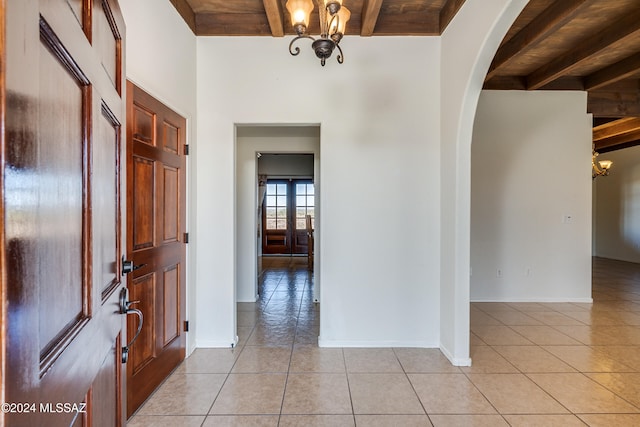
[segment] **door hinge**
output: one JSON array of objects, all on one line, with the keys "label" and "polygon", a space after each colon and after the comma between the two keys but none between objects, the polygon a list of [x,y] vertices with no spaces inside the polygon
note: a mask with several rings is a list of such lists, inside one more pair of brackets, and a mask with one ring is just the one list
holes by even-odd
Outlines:
[{"label": "door hinge", "polygon": [[185,321],[184,320],[183,327],[184,332],[189,332],[189,321]]},{"label": "door hinge", "polygon": [[189,146],[190,145],[186,144],[182,147],[184,147],[183,152],[184,155],[189,155]]},{"label": "door hinge", "polygon": [[183,241],[185,244],[189,243],[189,233],[187,232],[186,231],[183,235]]}]

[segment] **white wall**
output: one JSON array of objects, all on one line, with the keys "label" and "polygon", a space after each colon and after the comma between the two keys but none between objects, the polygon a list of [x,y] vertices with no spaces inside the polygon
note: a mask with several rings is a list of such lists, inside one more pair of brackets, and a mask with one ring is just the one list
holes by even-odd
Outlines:
[{"label": "white wall", "polygon": [[614,162],[609,177],[598,177],[593,184],[594,192],[595,252],[596,256],[640,263],[640,145],[608,153],[600,154],[599,159],[607,159]]},{"label": "white wall", "polygon": [[199,154],[198,183],[203,190],[198,197],[198,300],[207,309],[198,310],[198,322],[212,327],[198,330],[198,346],[213,345],[234,339],[237,242],[233,239],[237,215],[233,208],[237,189],[234,153],[234,123],[292,124],[320,123],[321,130],[320,182],[322,194],[320,239],[321,311],[320,344],[325,346],[390,345],[439,346],[439,272],[438,219],[439,173],[432,160],[439,158],[439,37],[365,38],[347,36],[342,43],[346,61],[342,66],[331,60],[322,68],[303,39],[301,56],[292,58],[286,49],[290,38],[198,38],[198,130]]},{"label": "white wall", "polygon": [[[500,40],[527,0],[468,0],[442,37],[344,38],[345,64],[341,67],[331,60],[322,68],[306,45],[299,57],[290,57],[286,45],[290,39],[252,38],[202,38],[197,40],[197,54],[192,51],[193,38],[169,3],[149,0],[122,0],[125,18],[129,23],[129,77],[190,120],[192,148],[199,154],[191,159],[191,231],[198,230],[190,250],[197,262],[195,320],[198,346],[228,346],[235,340],[236,222],[235,123],[299,124],[320,123],[322,131],[323,232],[316,237],[328,243],[321,248],[323,281],[321,339],[323,345],[439,345],[455,364],[468,363],[470,143],[475,107],[486,71]],[[190,108],[197,87],[197,108]],[[197,78],[189,81],[196,63]],[[198,146],[192,132],[197,125]],[[147,14],[153,2],[153,20]],[[200,124],[195,124],[196,109]]]},{"label": "white wall", "polygon": [[[257,152],[309,153],[314,154],[314,161],[319,160],[320,152],[320,130],[318,126],[294,126],[290,127],[276,126],[237,126],[236,147],[236,269],[237,273],[236,284],[236,298],[238,302],[254,302],[257,298],[257,255],[258,251],[256,235],[258,222],[257,201]],[[316,210],[320,207],[321,196],[316,198]],[[319,176],[315,175],[314,181],[319,182]],[[311,177],[315,171],[311,164]],[[316,286],[321,286],[316,276]],[[322,222],[317,217],[317,223]],[[320,193],[318,187],[316,193]]]},{"label": "white wall", "polygon": [[590,163],[592,118],[586,112],[586,92],[504,91],[483,91],[478,106],[473,136],[471,175],[472,179],[471,218],[471,299],[475,301],[591,301],[591,190]]},{"label": "white wall", "polygon": [[[126,26],[126,77],[140,87],[187,119],[187,138],[192,150],[192,155],[187,162],[187,214],[187,227],[192,237],[187,249],[187,318],[192,320],[195,315],[195,248],[197,244],[197,235],[195,228],[195,163],[192,159],[197,150],[196,138],[196,38],[169,1],[145,0],[119,0]],[[197,322],[191,321],[192,328],[188,335],[187,352],[191,352],[195,345]]]},{"label": "white wall", "polygon": [[472,128],[478,99],[489,65],[503,37],[528,0],[471,0],[466,2],[442,35],[441,90],[441,104],[440,205],[440,286],[441,290],[440,347],[444,354],[456,365],[469,365],[469,279],[470,227],[470,168]]}]

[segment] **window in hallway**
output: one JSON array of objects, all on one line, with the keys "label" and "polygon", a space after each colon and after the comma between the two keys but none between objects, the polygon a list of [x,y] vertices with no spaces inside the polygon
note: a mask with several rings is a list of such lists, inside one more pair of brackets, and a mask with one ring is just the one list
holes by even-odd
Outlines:
[{"label": "window in hallway", "polygon": [[308,238],[306,228],[306,215],[311,215],[313,225],[315,217],[315,191],[313,182],[308,179],[267,180],[265,201],[263,205],[262,225],[263,231],[263,254],[294,255],[308,254]]}]

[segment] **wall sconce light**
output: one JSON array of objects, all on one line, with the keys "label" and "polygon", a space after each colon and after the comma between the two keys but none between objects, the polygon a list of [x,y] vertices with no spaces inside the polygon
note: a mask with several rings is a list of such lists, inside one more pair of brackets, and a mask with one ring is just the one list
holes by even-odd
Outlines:
[{"label": "wall sconce light", "polygon": [[592,150],[592,180],[600,176],[608,176],[611,167],[613,162],[609,160],[605,160],[595,161],[599,153],[595,151],[595,145]]}]

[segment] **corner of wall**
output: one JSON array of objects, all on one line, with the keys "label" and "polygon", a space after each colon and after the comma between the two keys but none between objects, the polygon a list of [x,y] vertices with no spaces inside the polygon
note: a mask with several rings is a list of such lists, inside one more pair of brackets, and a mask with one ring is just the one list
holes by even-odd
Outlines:
[{"label": "corner of wall", "polygon": [[469,358],[469,274],[470,252],[470,157],[472,132],[478,98],[490,63],[502,39],[528,0],[502,0],[489,2],[466,2],[442,36],[441,85],[441,163],[442,167],[441,188],[441,310],[440,333],[442,350],[448,354],[451,361],[463,363]]}]

